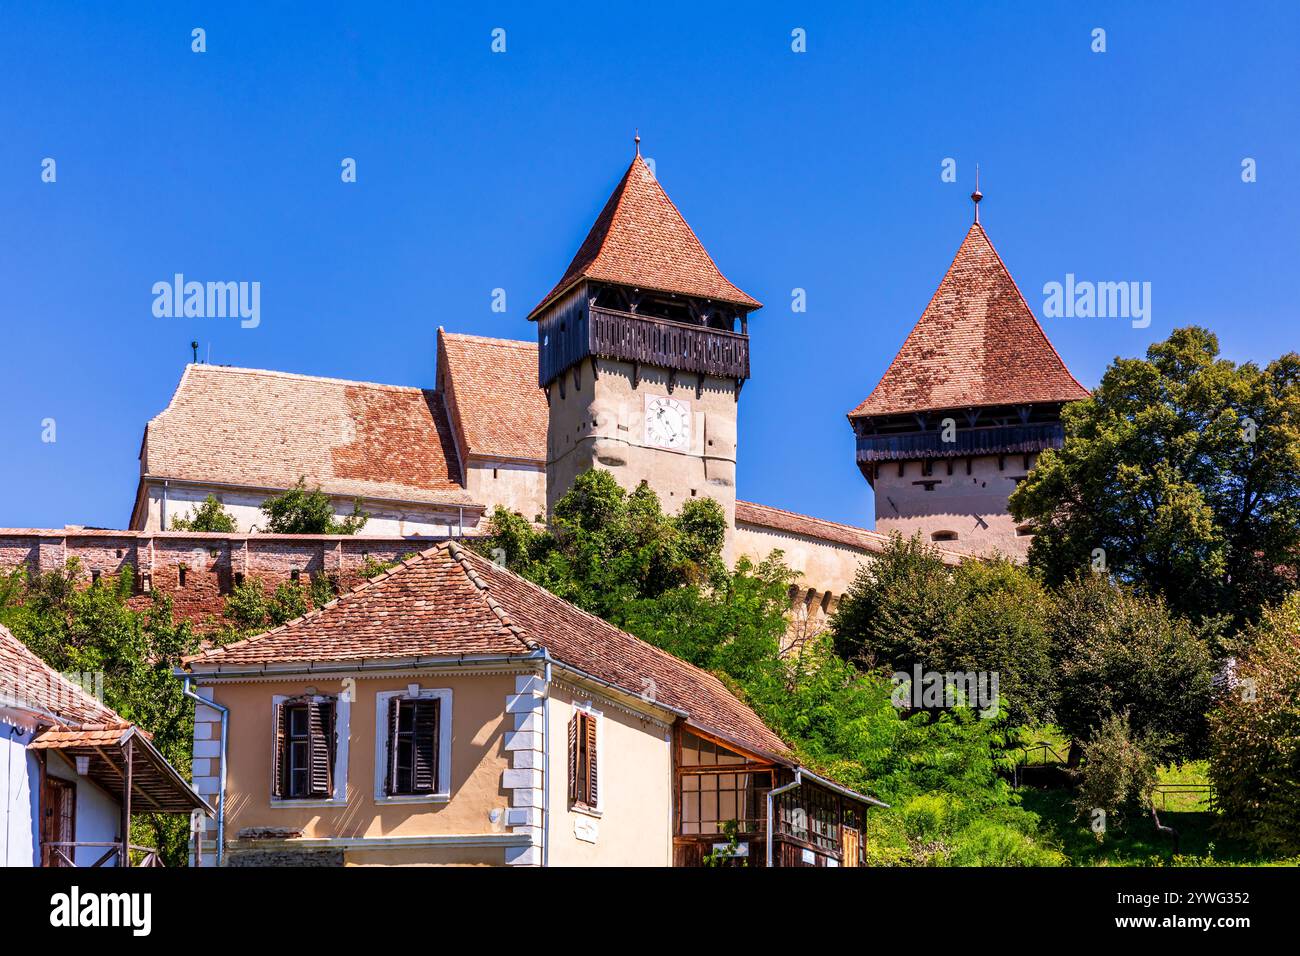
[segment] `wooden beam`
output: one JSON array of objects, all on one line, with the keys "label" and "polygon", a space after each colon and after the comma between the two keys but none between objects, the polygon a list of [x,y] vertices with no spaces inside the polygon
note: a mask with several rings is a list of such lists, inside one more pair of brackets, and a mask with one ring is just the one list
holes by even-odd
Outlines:
[{"label": "wooden beam", "polygon": [[133,776],[133,762],[134,736],[129,736],[124,747],[125,777],[123,791],[121,837],[121,866],[130,867],[130,837],[131,807]]}]

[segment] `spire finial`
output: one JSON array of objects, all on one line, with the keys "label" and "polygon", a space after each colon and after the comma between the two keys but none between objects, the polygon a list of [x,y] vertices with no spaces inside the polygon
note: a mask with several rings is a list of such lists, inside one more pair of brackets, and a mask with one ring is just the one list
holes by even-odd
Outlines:
[{"label": "spire finial", "polygon": [[979,224],[979,204],[984,195],[980,192],[979,185],[979,166],[977,162],[976,166],[975,183],[975,189],[971,196],[974,206],[974,220],[975,224]]},{"label": "spire finial", "polygon": [[636,154],[638,157],[640,154],[640,148],[641,138],[639,135],[639,127],[635,129],[634,141]]}]

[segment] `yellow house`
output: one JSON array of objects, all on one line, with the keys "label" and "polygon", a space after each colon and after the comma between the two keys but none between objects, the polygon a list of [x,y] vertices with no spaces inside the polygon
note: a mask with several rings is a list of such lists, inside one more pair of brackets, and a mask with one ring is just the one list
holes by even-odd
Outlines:
[{"label": "yellow house", "polygon": [[188,658],[179,672],[196,701],[194,785],[219,811],[202,838],[205,865],[700,865],[708,856],[735,865],[861,865],[865,812],[874,801],[800,768],[783,741],[715,677],[639,640],[452,542],[447,541],[346,593],[322,609],[255,637]]}]

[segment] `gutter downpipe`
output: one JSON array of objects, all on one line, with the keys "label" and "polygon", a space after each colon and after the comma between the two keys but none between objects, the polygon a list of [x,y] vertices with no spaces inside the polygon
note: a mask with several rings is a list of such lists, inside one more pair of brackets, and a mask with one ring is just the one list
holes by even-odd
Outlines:
[{"label": "gutter downpipe", "polygon": [[[212,708],[220,713],[221,721],[220,764],[217,815],[217,844],[215,858],[217,867],[222,866],[224,855],[224,827],[225,819],[224,808],[227,778],[228,708],[211,700],[204,699],[192,690],[190,677],[185,676],[183,694],[200,705]],[[201,848],[196,843],[196,850],[201,853]],[[197,843],[202,841],[201,833]]]},{"label": "gutter downpipe", "polygon": [[775,797],[801,786],[802,782],[802,768],[795,768],[793,782],[769,791],[767,797],[766,865],[769,869],[773,867],[773,834]]},{"label": "gutter downpipe", "polygon": [[542,867],[546,868],[549,864],[549,834],[550,826],[549,797],[551,785],[550,768],[550,709],[552,666],[549,651],[544,650],[544,691],[542,708],[543,718],[543,750]]}]

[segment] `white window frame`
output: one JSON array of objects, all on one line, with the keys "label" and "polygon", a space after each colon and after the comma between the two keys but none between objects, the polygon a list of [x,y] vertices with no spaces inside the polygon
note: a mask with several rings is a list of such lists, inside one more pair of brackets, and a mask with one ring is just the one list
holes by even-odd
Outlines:
[{"label": "white window frame", "polygon": [[575,701],[573,705],[573,715],[582,711],[595,719],[596,729],[597,789],[597,802],[595,808],[572,802],[569,807],[571,812],[598,818],[602,816],[605,805],[606,786],[601,775],[605,772],[604,733],[604,713],[596,709],[590,701]]},{"label": "white window frame", "polygon": [[[343,806],[347,805],[347,778],[349,751],[350,695],[341,691],[338,695],[276,695],[272,696],[271,721],[271,738],[273,748],[278,747],[276,714],[279,706],[291,701],[296,702],[308,699],[316,703],[331,702],[335,708],[335,730],[337,738],[333,771],[333,795],[328,798],[296,798],[276,797],[273,791],[269,801],[272,808],[284,808]],[[273,753],[273,767],[275,758]]]},{"label": "white window frame", "polygon": [[[376,704],[376,729],[374,759],[374,799],[377,804],[445,803],[450,801],[453,690],[446,688],[423,688],[414,683],[403,690],[378,692],[375,696]],[[439,701],[438,751],[439,755],[437,773],[439,790],[431,794],[414,794],[392,795],[386,793],[385,779],[387,770],[389,730],[387,716],[388,702],[394,698],[409,699],[435,699]]]}]

